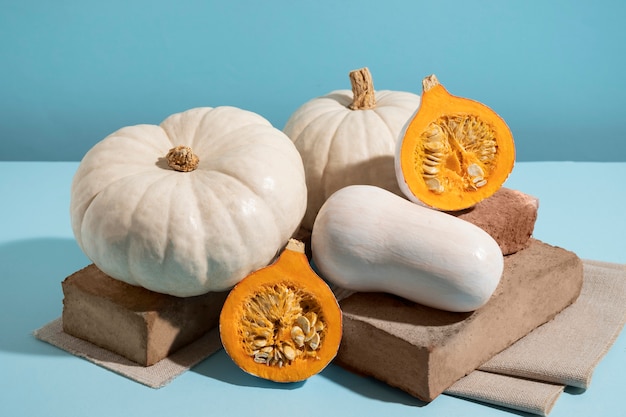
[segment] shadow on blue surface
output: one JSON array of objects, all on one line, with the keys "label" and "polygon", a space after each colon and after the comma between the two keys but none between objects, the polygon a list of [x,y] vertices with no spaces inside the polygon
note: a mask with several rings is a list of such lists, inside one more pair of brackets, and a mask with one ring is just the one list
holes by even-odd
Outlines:
[{"label": "shadow on blue surface", "polygon": [[427,406],[429,403],[420,400],[399,389],[386,384],[373,378],[356,374],[346,370],[336,365],[333,365],[326,368],[320,375],[348,389],[365,397],[385,402],[402,404],[407,406],[422,407]]},{"label": "shadow on blue surface", "polygon": [[7,242],[0,244],[0,275],[3,284],[0,293],[0,327],[2,334],[0,341],[0,350],[17,353],[43,355],[60,355],[64,352],[38,340],[31,333],[60,316],[62,311],[62,294],[61,283],[65,277],[88,264],[89,262],[73,239],[49,238]]},{"label": "shadow on blue surface", "polygon": [[192,371],[204,376],[233,385],[248,387],[275,389],[292,390],[302,387],[307,381],[288,383],[280,383],[262,379],[246,373],[239,368],[230,358],[223,349],[222,349],[192,368]]},{"label": "shadow on blue surface", "polygon": [[[330,380],[340,386],[366,397],[385,402],[402,404],[412,406],[421,407],[428,404],[400,390],[383,383],[372,378],[360,376],[335,365],[331,364],[322,371],[319,376]],[[226,352],[222,349],[192,368],[191,371],[210,378],[232,385],[265,389],[275,389],[292,390],[297,389],[305,385],[307,381],[292,383],[278,383],[255,377],[244,372],[229,358]]]},{"label": "shadow on blue surface", "polygon": [[480,401],[467,398],[454,396],[456,398],[473,403],[480,404],[480,405],[502,411],[512,415],[515,415],[523,417],[537,417],[537,414],[534,414],[516,410],[491,404],[485,403]]},{"label": "shadow on blue surface", "polygon": [[587,389],[578,387],[570,386],[566,386],[564,390],[565,393],[572,395],[580,395],[585,393]]}]

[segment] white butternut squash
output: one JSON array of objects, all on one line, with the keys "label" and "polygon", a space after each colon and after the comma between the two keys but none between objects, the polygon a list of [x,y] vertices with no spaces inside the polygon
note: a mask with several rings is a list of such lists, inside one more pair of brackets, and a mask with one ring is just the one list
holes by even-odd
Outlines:
[{"label": "white butternut squash", "polygon": [[497,287],[503,271],[503,255],[498,245],[492,237],[477,226],[448,214],[415,204],[379,187],[364,185],[347,186],[334,193],[323,205],[315,221],[312,233],[312,252],[314,262],[322,276],[333,284],[354,291],[368,292],[372,291],[391,293],[417,303],[447,311],[464,312],[476,310],[487,302]]}]

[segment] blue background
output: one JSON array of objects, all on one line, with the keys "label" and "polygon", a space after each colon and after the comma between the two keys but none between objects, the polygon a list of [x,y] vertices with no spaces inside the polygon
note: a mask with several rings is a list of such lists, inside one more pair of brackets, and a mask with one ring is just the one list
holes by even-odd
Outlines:
[{"label": "blue background", "polygon": [[519,161],[564,160],[626,161],[626,23],[626,2],[620,1],[371,1],[175,1],[57,1],[0,0],[0,160],[79,160],[90,147],[117,128],[137,123],[157,123],[170,114],[198,106],[233,105],[257,112],[281,130],[291,113],[305,101],[335,89],[349,88],[348,71],[367,65],[372,72],[376,88],[421,92],[421,78],[434,72],[451,93],[476,99],[494,108],[508,123],[516,139],[517,155]]}]

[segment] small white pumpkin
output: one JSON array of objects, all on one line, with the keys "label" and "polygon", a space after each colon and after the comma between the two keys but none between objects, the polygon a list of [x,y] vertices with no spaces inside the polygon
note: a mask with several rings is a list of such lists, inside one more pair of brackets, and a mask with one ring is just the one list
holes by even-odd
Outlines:
[{"label": "small white pumpkin", "polygon": [[304,161],[308,193],[308,205],[302,226],[310,231],[320,207],[331,194],[344,186],[356,184],[366,184],[375,185],[402,195],[396,178],[394,158],[397,140],[404,126],[420,105],[420,96],[411,93],[385,90],[375,91],[368,68],[351,71],[352,90],[338,90],[309,101],[296,110],[288,120],[283,130],[294,142]]},{"label": "small white pumpkin", "polygon": [[191,296],[230,288],[251,272],[268,264],[298,228],[306,208],[306,188],[303,165],[299,154],[287,136],[258,114],[233,107],[197,108],[170,116],[159,125],[141,125],[124,127],[96,144],[83,158],[73,179],[70,208],[73,232],[81,249],[101,270],[116,279],[154,291],[179,296]]},{"label": "small white pumpkin", "polygon": [[450,215],[418,205],[378,187],[363,185],[355,185],[339,190],[328,199],[319,212],[312,231],[312,249],[313,259],[322,276],[336,285],[349,290],[366,292],[373,291],[390,293],[424,305],[448,311],[463,312],[476,310],[488,301],[500,281],[504,266],[502,252],[494,239],[479,227]]}]

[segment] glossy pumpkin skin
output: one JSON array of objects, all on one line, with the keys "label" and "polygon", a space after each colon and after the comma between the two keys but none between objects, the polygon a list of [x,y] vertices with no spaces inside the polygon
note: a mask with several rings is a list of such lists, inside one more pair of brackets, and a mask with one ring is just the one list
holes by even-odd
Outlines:
[{"label": "glossy pumpkin skin", "polygon": [[513,169],[515,158],[515,145],[511,131],[503,119],[490,108],[474,100],[451,95],[432,74],[425,78],[420,106],[407,124],[397,143],[395,166],[398,183],[403,194],[414,202],[445,211],[455,211],[468,208],[494,194],[504,183]]},{"label": "glossy pumpkin skin", "polygon": [[[258,114],[232,107],[195,108],[170,116],[159,125],[141,125],[125,127],[110,135],[94,146],[83,158],[72,182],[70,211],[73,231],[80,248],[102,271],[119,280],[154,291],[184,297],[228,289],[251,272],[268,264],[298,228],[306,207],[306,188],[301,158],[289,138]],[[170,149],[180,145],[190,146],[199,158],[198,168],[190,172],[179,172],[169,168],[164,158]]]},{"label": "glossy pumpkin skin", "polygon": [[375,92],[375,108],[351,110],[354,95],[351,90],[339,90],[311,100],[296,110],[289,119],[283,130],[293,141],[302,156],[305,168],[308,193],[308,206],[302,226],[311,231],[315,217],[325,200],[333,193],[344,186],[356,184],[371,184],[401,195],[394,169],[394,159],[398,137],[406,123],[420,103],[420,96],[406,92],[383,90]]},{"label": "glossy pumpkin skin", "polygon": [[322,277],[340,287],[355,291],[373,291],[390,293],[424,305],[448,311],[465,312],[478,309],[488,301],[500,281],[504,266],[503,254],[495,240],[479,227],[445,213],[418,205],[378,187],[361,185],[345,187],[329,198],[320,211],[312,232],[312,247],[313,259]]},{"label": "glossy pumpkin skin", "polygon": [[[342,314],[334,294],[328,286],[311,268],[302,243],[292,239],[280,256],[273,264],[252,273],[237,284],[228,295],[220,314],[220,336],[226,352],[242,370],[252,375],[277,382],[295,382],[304,380],[322,371],[337,354],[342,335]],[[295,316],[309,316],[315,311],[319,327],[317,331],[315,349],[310,348],[312,342],[303,340],[300,347],[294,340],[292,331],[299,323]],[[277,292],[276,288],[287,289],[290,296],[302,297],[300,303],[288,303],[282,290]],[[293,357],[287,358],[282,353],[291,348]],[[294,307],[298,309],[297,314],[292,311]],[[266,314],[257,314],[261,309]]]}]

